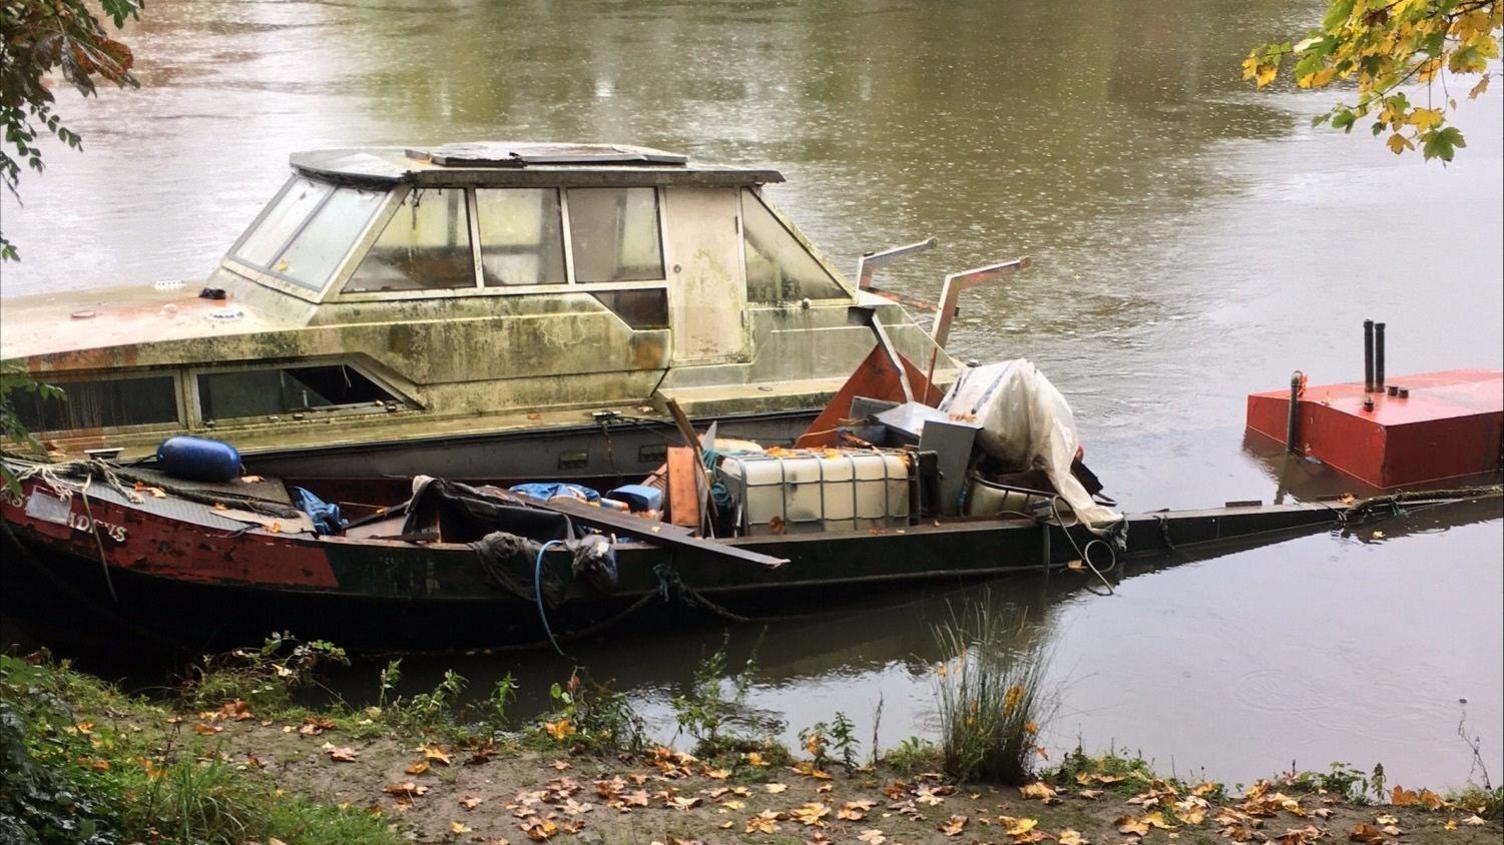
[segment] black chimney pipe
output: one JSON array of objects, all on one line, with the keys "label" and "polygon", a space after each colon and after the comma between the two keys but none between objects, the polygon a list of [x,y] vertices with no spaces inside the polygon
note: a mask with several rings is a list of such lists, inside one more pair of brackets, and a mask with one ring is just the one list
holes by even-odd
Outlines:
[{"label": "black chimney pipe", "polygon": [[1374,341],[1375,350],[1374,359],[1374,376],[1375,390],[1383,392],[1385,385],[1385,323],[1379,322],[1374,325],[1375,336]]},{"label": "black chimney pipe", "polygon": [[1371,393],[1374,388],[1374,321],[1370,319],[1364,319],[1364,361],[1365,393]]}]

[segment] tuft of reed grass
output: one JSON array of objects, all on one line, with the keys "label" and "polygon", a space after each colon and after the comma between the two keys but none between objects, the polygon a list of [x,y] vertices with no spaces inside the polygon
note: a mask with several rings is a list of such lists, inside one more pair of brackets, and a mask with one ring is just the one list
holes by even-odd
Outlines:
[{"label": "tuft of reed grass", "polygon": [[1043,642],[1035,636],[1022,613],[997,605],[986,595],[963,610],[952,608],[950,620],[933,627],[936,642],[947,659],[936,667],[941,756],[945,773],[960,780],[1020,785],[1033,781],[1035,762],[1039,759],[1037,738],[1042,724],[1054,715],[1058,696],[1044,686],[1049,657]]}]

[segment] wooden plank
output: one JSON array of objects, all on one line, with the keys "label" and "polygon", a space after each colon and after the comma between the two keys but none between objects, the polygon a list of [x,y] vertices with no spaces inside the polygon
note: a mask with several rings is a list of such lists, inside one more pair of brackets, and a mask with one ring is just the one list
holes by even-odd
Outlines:
[{"label": "wooden plank", "polygon": [[669,522],[675,525],[692,528],[698,527],[700,523],[699,498],[697,487],[696,457],[691,447],[668,447],[667,454],[666,490],[668,503]]},{"label": "wooden plank", "polygon": [[628,514],[562,498],[544,501],[528,497],[524,499],[529,506],[564,514],[593,527],[621,533],[657,546],[685,548],[719,558],[754,564],[769,568],[776,568],[788,562],[787,558],[781,558],[696,536],[685,527],[646,519]]}]

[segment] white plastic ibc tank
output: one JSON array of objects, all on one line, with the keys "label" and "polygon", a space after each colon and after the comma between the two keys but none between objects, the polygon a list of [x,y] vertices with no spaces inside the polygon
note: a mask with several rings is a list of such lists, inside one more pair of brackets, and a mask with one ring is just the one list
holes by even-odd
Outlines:
[{"label": "white plastic ibc tank", "polygon": [[726,456],[717,470],[742,507],[741,526],[750,535],[786,532],[860,530],[906,524],[909,513],[910,471],[908,458],[902,452],[842,450],[823,450]]}]

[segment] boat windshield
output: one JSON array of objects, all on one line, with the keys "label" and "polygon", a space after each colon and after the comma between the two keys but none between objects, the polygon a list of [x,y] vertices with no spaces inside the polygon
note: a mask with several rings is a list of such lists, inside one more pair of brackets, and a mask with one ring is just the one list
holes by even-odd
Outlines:
[{"label": "boat windshield", "polygon": [[294,176],[232,249],[232,259],[312,291],[322,289],[363,232],[386,195],[385,190],[368,190],[347,186],[338,187],[302,176]]}]

